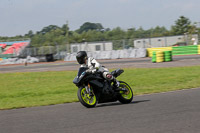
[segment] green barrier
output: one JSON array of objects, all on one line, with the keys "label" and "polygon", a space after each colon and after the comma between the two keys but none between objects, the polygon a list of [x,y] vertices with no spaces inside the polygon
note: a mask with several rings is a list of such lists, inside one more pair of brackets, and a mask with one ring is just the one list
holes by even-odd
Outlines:
[{"label": "green barrier", "polygon": [[192,45],[188,46],[184,46],[172,47],[172,52],[173,50],[172,54],[175,55],[185,55],[198,54],[198,45]]},{"label": "green barrier", "polygon": [[[148,53],[151,58],[152,55],[152,62],[157,62],[155,61],[156,59],[156,55],[155,57],[156,51],[165,51],[166,48],[166,51],[172,51],[170,52],[165,52],[165,55],[168,55],[172,57],[172,55],[189,55],[196,54],[200,54],[200,45],[190,45],[188,46],[181,46],[173,47],[157,48],[148,48]],[[167,61],[171,60],[170,59],[170,57],[165,57],[168,58]],[[154,56],[153,54],[154,52]]]},{"label": "green barrier", "polygon": [[183,48],[185,49],[175,49],[172,51],[197,51],[199,49],[195,48],[197,49],[187,49]]},{"label": "green barrier", "polygon": [[164,51],[164,61],[167,62],[172,61],[172,51]]},{"label": "green barrier", "polygon": [[169,59],[165,58],[165,62],[169,62],[173,60],[171,59]]},{"label": "green barrier", "polygon": [[173,51],[173,54],[182,54],[187,53],[194,54],[198,54],[198,51],[184,51],[186,52],[182,51]]},{"label": "green barrier", "polygon": [[172,51],[164,51],[164,55],[167,56],[167,55],[170,56],[172,55]]},{"label": "green barrier", "polygon": [[180,46],[173,47],[171,48],[175,49],[188,48],[197,48],[199,46],[197,45],[191,45],[187,46]]},{"label": "green barrier", "polygon": [[174,53],[173,51],[173,55],[189,55],[198,54],[196,53],[184,53],[186,52],[180,53]]},{"label": "green barrier", "polygon": [[152,53],[152,62],[155,63],[156,61],[156,52],[154,50]]},{"label": "green barrier", "polygon": [[199,51],[197,50],[190,50],[186,49],[188,50],[175,50],[172,52],[176,53],[183,52],[193,53],[197,53]]},{"label": "green barrier", "polygon": [[152,61],[153,63],[158,62],[165,62],[163,61],[167,62],[172,61],[172,51],[153,51],[152,54]]}]

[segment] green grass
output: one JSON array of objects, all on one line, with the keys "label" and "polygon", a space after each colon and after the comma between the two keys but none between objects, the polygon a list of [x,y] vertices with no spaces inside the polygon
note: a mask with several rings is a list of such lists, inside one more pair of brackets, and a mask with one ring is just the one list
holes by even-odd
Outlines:
[{"label": "green grass", "polygon": [[[6,109],[37,106],[57,104],[70,102],[74,102],[78,101],[77,96],[77,88],[72,82],[78,71],[61,71],[59,72],[37,72],[15,73],[0,73],[0,109]],[[127,82],[131,86],[133,90],[135,95],[147,94],[152,93],[163,92],[182,89],[186,89],[200,87],[200,66],[194,66],[192,67],[187,67],[165,68],[135,68],[125,69],[125,73],[124,73],[117,79]]]}]

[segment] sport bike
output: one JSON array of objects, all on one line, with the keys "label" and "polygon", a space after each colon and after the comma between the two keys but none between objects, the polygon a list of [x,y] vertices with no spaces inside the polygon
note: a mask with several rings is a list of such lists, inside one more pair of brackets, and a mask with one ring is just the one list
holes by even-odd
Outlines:
[{"label": "sport bike", "polygon": [[[124,104],[130,103],[132,101],[133,97],[133,93],[131,88],[127,83],[123,81],[119,81],[119,85],[118,86],[116,85],[111,81],[104,79],[101,72],[89,73],[85,70],[89,69],[86,67],[80,67],[78,73],[77,77],[73,80],[73,82],[78,88],[77,96],[82,105],[83,105],[88,108],[90,108],[95,107],[97,103],[102,103],[119,101]],[[124,71],[125,70],[119,69],[115,70],[110,73],[116,78],[121,75]]]}]

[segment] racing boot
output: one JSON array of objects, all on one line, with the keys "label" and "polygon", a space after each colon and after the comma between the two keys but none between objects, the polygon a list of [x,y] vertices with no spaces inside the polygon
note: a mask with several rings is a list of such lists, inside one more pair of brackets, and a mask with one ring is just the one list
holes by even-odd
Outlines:
[{"label": "racing boot", "polygon": [[120,84],[120,83],[117,79],[113,77],[113,81],[114,87],[119,88]]},{"label": "racing boot", "polygon": [[117,80],[113,75],[109,73],[109,74],[106,75],[106,78],[111,81],[113,82],[115,88],[118,88],[120,84],[118,80],[117,82]]}]

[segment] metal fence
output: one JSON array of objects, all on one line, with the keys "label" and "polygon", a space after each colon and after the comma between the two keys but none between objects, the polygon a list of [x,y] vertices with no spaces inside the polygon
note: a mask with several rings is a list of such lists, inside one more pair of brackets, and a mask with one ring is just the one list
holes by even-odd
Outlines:
[{"label": "metal fence", "polygon": [[166,47],[173,46],[178,45],[176,46],[192,45],[197,45],[199,40],[197,34],[191,35],[185,34],[185,35],[169,36],[160,37],[146,38],[135,39],[134,42],[134,47],[137,48],[145,48],[162,47]]},{"label": "metal fence", "polygon": [[[103,48],[103,45],[98,45],[104,43],[104,47],[106,47],[106,45],[109,45],[106,42],[86,42],[82,43],[76,43],[76,45],[86,45],[81,49],[77,49],[75,52],[72,46],[75,44],[69,44],[61,45],[51,46],[33,47],[28,47],[23,50],[20,54],[19,57],[25,57],[30,56],[34,57],[39,56],[45,56],[51,54],[53,54],[56,59],[63,59],[66,54],[69,53],[74,53],[80,51],[78,50],[93,51],[106,51],[106,48]],[[111,43],[112,45],[112,47],[107,50],[119,50],[133,48],[134,46],[133,42],[135,41],[132,39],[128,39],[130,40],[116,40],[110,41],[109,46]],[[93,45],[95,46],[97,46],[93,48],[89,48]],[[100,46],[100,47],[96,47],[98,46]]]},{"label": "metal fence", "polygon": [[[143,48],[162,47],[166,47],[171,46],[179,42],[187,45],[190,45],[194,43],[191,38],[195,38],[195,41],[198,41],[198,35],[190,36],[185,35],[181,35],[179,36],[159,37],[152,38],[132,39],[113,40],[108,43],[104,41],[105,42],[85,42],[81,43],[60,45],[52,46],[32,47],[28,47],[21,51],[20,56],[21,57],[34,56],[32,57],[40,56],[53,55],[55,59],[64,59],[65,56],[69,53],[75,53],[81,50],[90,51],[94,51],[119,50],[133,48]],[[112,46],[109,45],[111,44]],[[110,48],[105,48],[108,47]]]},{"label": "metal fence", "polygon": [[55,59],[64,59],[65,56],[70,50],[67,45],[58,45],[56,46],[50,46],[34,47],[28,47],[23,50],[20,54],[20,55],[18,56],[23,58],[29,56],[35,57],[40,56],[46,56],[53,55]]}]

